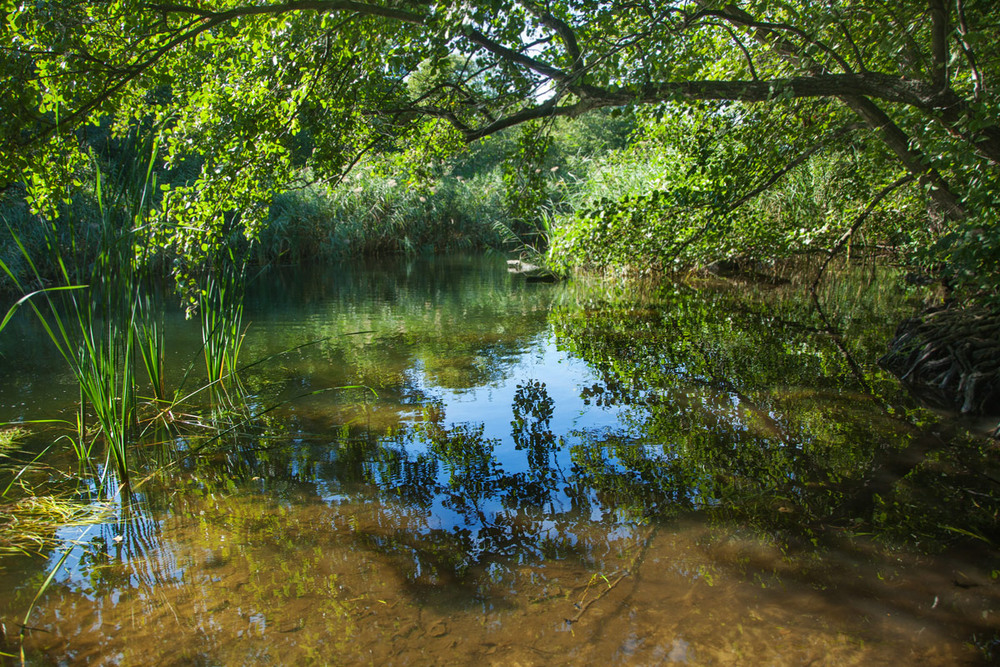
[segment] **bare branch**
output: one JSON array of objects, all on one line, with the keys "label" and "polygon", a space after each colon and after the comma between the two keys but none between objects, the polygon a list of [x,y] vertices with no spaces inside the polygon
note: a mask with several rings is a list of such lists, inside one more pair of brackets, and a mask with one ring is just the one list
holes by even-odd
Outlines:
[{"label": "bare branch", "polygon": [[863,72],[868,70],[863,56],[846,23],[837,11],[831,7],[831,10],[836,18],[838,24],[854,55],[859,70]]},{"label": "bare branch", "polygon": [[825,137],[772,174],[768,179],[730,204],[728,210],[733,211],[762,193],[771,187],[787,174],[801,165],[818,152],[822,150],[832,143],[855,131],[860,129],[864,126],[859,123],[853,123],[839,129]]},{"label": "bare branch", "polygon": [[749,70],[754,81],[759,81],[760,79],[755,67],[752,56],[747,48],[739,38],[735,31],[730,26],[726,25],[724,27],[743,54],[748,66]]},{"label": "bare branch", "polygon": [[523,66],[556,81],[565,81],[569,79],[570,75],[559,69],[524,54],[506,47],[491,39],[471,25],[466,24],[463,28],[467,39],[503,59]]},{"label": "bare branch", "polygon": [[959,42],[964,55],[969,64],[974,86],[974,100],[980,101],[985,91],[983,81],[983,77],[978,67],[977,59],[973,50],[967,38],[969,31],[968,23],[966,19],[963,0],[956,0],[956,6],[958,21],[958,28]]},{"label": "bare branch", "polygon": [[797,37],[806,43],[817,47],[829,57],[845,72],[849,73],[853,71],[849,64],[831,47],[813,37],[803,30],[787,24],[760,21],[754,20],[751,15],[733,5],[729,5],[722,11],[706,9],[700,11],[696,16],[712,16],[720,18],[739,26],[763,31],[771,33],[786,33]]}]

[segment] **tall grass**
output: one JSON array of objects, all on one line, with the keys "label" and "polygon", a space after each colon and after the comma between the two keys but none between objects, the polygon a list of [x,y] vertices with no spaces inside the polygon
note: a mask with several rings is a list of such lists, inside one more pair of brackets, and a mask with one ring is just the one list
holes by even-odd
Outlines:
[{"label": "tall grass", "polygon": [[213,402],[233,409],[241,407],[243,394],[237,373],[239,356],[245,333],[243,325],[243,301],[247,264],[245,259],[238,259],[230,250],[203,275],[198,302],[203,354],[207,373],[209,392]]},{"label": "tall grass", "polygon": [[429,251],[442,252],[466,251],[503,247],[504,237],[495,230],[495,222],[510,219],[504,203],[504,186],[498,169],[469,178],[448,174],[429,184],[416,185],[407,181],[406,175],[386,176],[363,166],[342,183],[332,188],[316,185],[279,194],[273,201],[268,224],[262,232],[258,244],[258,262],[296,263],[305,260],[396,254],[415,254]]},{"label": "tall grass", "polygon": [[148,378],[153,400],[158,404],[169,403],[164,376],[164,349],[163,306],[155,290],[148,289],[137,295],[137,316],[134,327],[137,333],[136,351]]},{"label": "tall grass", "polygon": [[[106,444],[104,470],[113,469],[126,485],[130,470],[130,446],[138,429],[136,365],[138,356],[148,373],[155,392],[162,396],[162,329],[157,326],[151,298],[145,295],[142,259],[149,254],[145,222],[156,183],[152,170],[158,147],[153,141],[145,143],[148,159],[122,167],[107,180],[97,167],[93,195],[99,216],[97,221],[98,251],[91,263],[81,266],[81,257],[74,244],[68,248],[59,241],[64,228],[72,232],[78,221],[38,221],[44,230],[48,265],[55,267],[57,286],[28,291],[18,272],[2,261],[0,265],[11,280],[27,294],[14,306],[29,305],[47,334],[76,377],[80,389],[81,403],[76,438],[72,443],[82,463],[95,464],[95,446],[99,440]],[[41,285],[45,281],[33,255],[15,231],[7,226],[33,281]],[[98,428],[98,435],[91,438],[86,416],[91,413]],[[86,276],[86,284],[80,284],[80,276]]]}]

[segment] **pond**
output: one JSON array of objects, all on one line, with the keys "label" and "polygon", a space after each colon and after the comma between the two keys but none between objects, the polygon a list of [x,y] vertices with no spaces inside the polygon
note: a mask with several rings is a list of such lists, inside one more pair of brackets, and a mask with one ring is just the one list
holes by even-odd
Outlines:
[{"label": "pond", "polygon": [[[240,428],[210,441],[167,427],[143,444],[152,470],[129,498],[116,497],[104,522],[60,529],[48,557],[0,560],[0,610],[8,653],[17,653],[19,628],[27,613],[24,647],[29,664],[769,664],[978,664],[998,658],[1000,617],[1000,468],[996,446],[956,419],[921,410],[876,363],[896,323],[919,306],[919,297],[888,275],[856,272],[832,279],[815,303],[796,285],[711,282],[659,285],[598,283],[530,284],[508,273],[500,257],[452,257],[268,271],[247,287],[239,394],[249,416]],[[28,318],[3,333],[0,420],[72,419],[77,393],[72,377]],[[199,327],[173,310],[166,315],[169,385],[197,382]],[[208,407],[177,416],[178,421],[211,421]]]}]

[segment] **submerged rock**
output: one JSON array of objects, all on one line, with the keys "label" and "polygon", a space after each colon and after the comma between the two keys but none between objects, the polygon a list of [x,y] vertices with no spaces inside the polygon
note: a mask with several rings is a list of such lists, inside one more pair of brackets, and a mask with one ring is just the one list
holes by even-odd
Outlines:
[{"label": "submerged rock", "polygon": [[932,406],[973,415],[1000,415],[1000,312],[983,309],[941,307],[930,309],[899,324],[887,354],[878,360],[880,365],[898,377],[916,397]]},{"label": "submerged rock", "polygon": [[527,282],[556,282],[557,276],[548,269],[544,267],[528,263],[518,259],[511,259],[507,261],[508,272],[514,274],[524,276]]}]

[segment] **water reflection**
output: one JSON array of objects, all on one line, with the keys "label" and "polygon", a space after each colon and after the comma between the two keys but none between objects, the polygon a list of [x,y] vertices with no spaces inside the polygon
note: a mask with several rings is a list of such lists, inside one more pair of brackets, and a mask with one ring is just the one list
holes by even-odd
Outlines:
[{"label": "water reflection", "polygon": [[[256,410],[279,405],[239,433],[205,446],[175,438],[184,453],[169,473],[144,484],[116,522],[61,536],[79,542],[31,618],[27,646],[37,660],[103,664],[194,663],[443,663],[554,664],[694,662],[946,664],[987,659],[1000,605],[997,581],[996,462],[991,446],[915,408],[874,364],[894,323],[908,307],[905,294],[845,278],[824,296],[825,313],[788,291],[676,286],[614,292],[604,286],[528,285],[512,281],[498,262],[461,260],[329,268],[309,275],[270,273],[248,294],[246,357],[266,360],[243,374]],[[9,633],[46,574],[36,564],[2,573],[0,605]],[[315,392],[348,384],[367,388]]]}]

